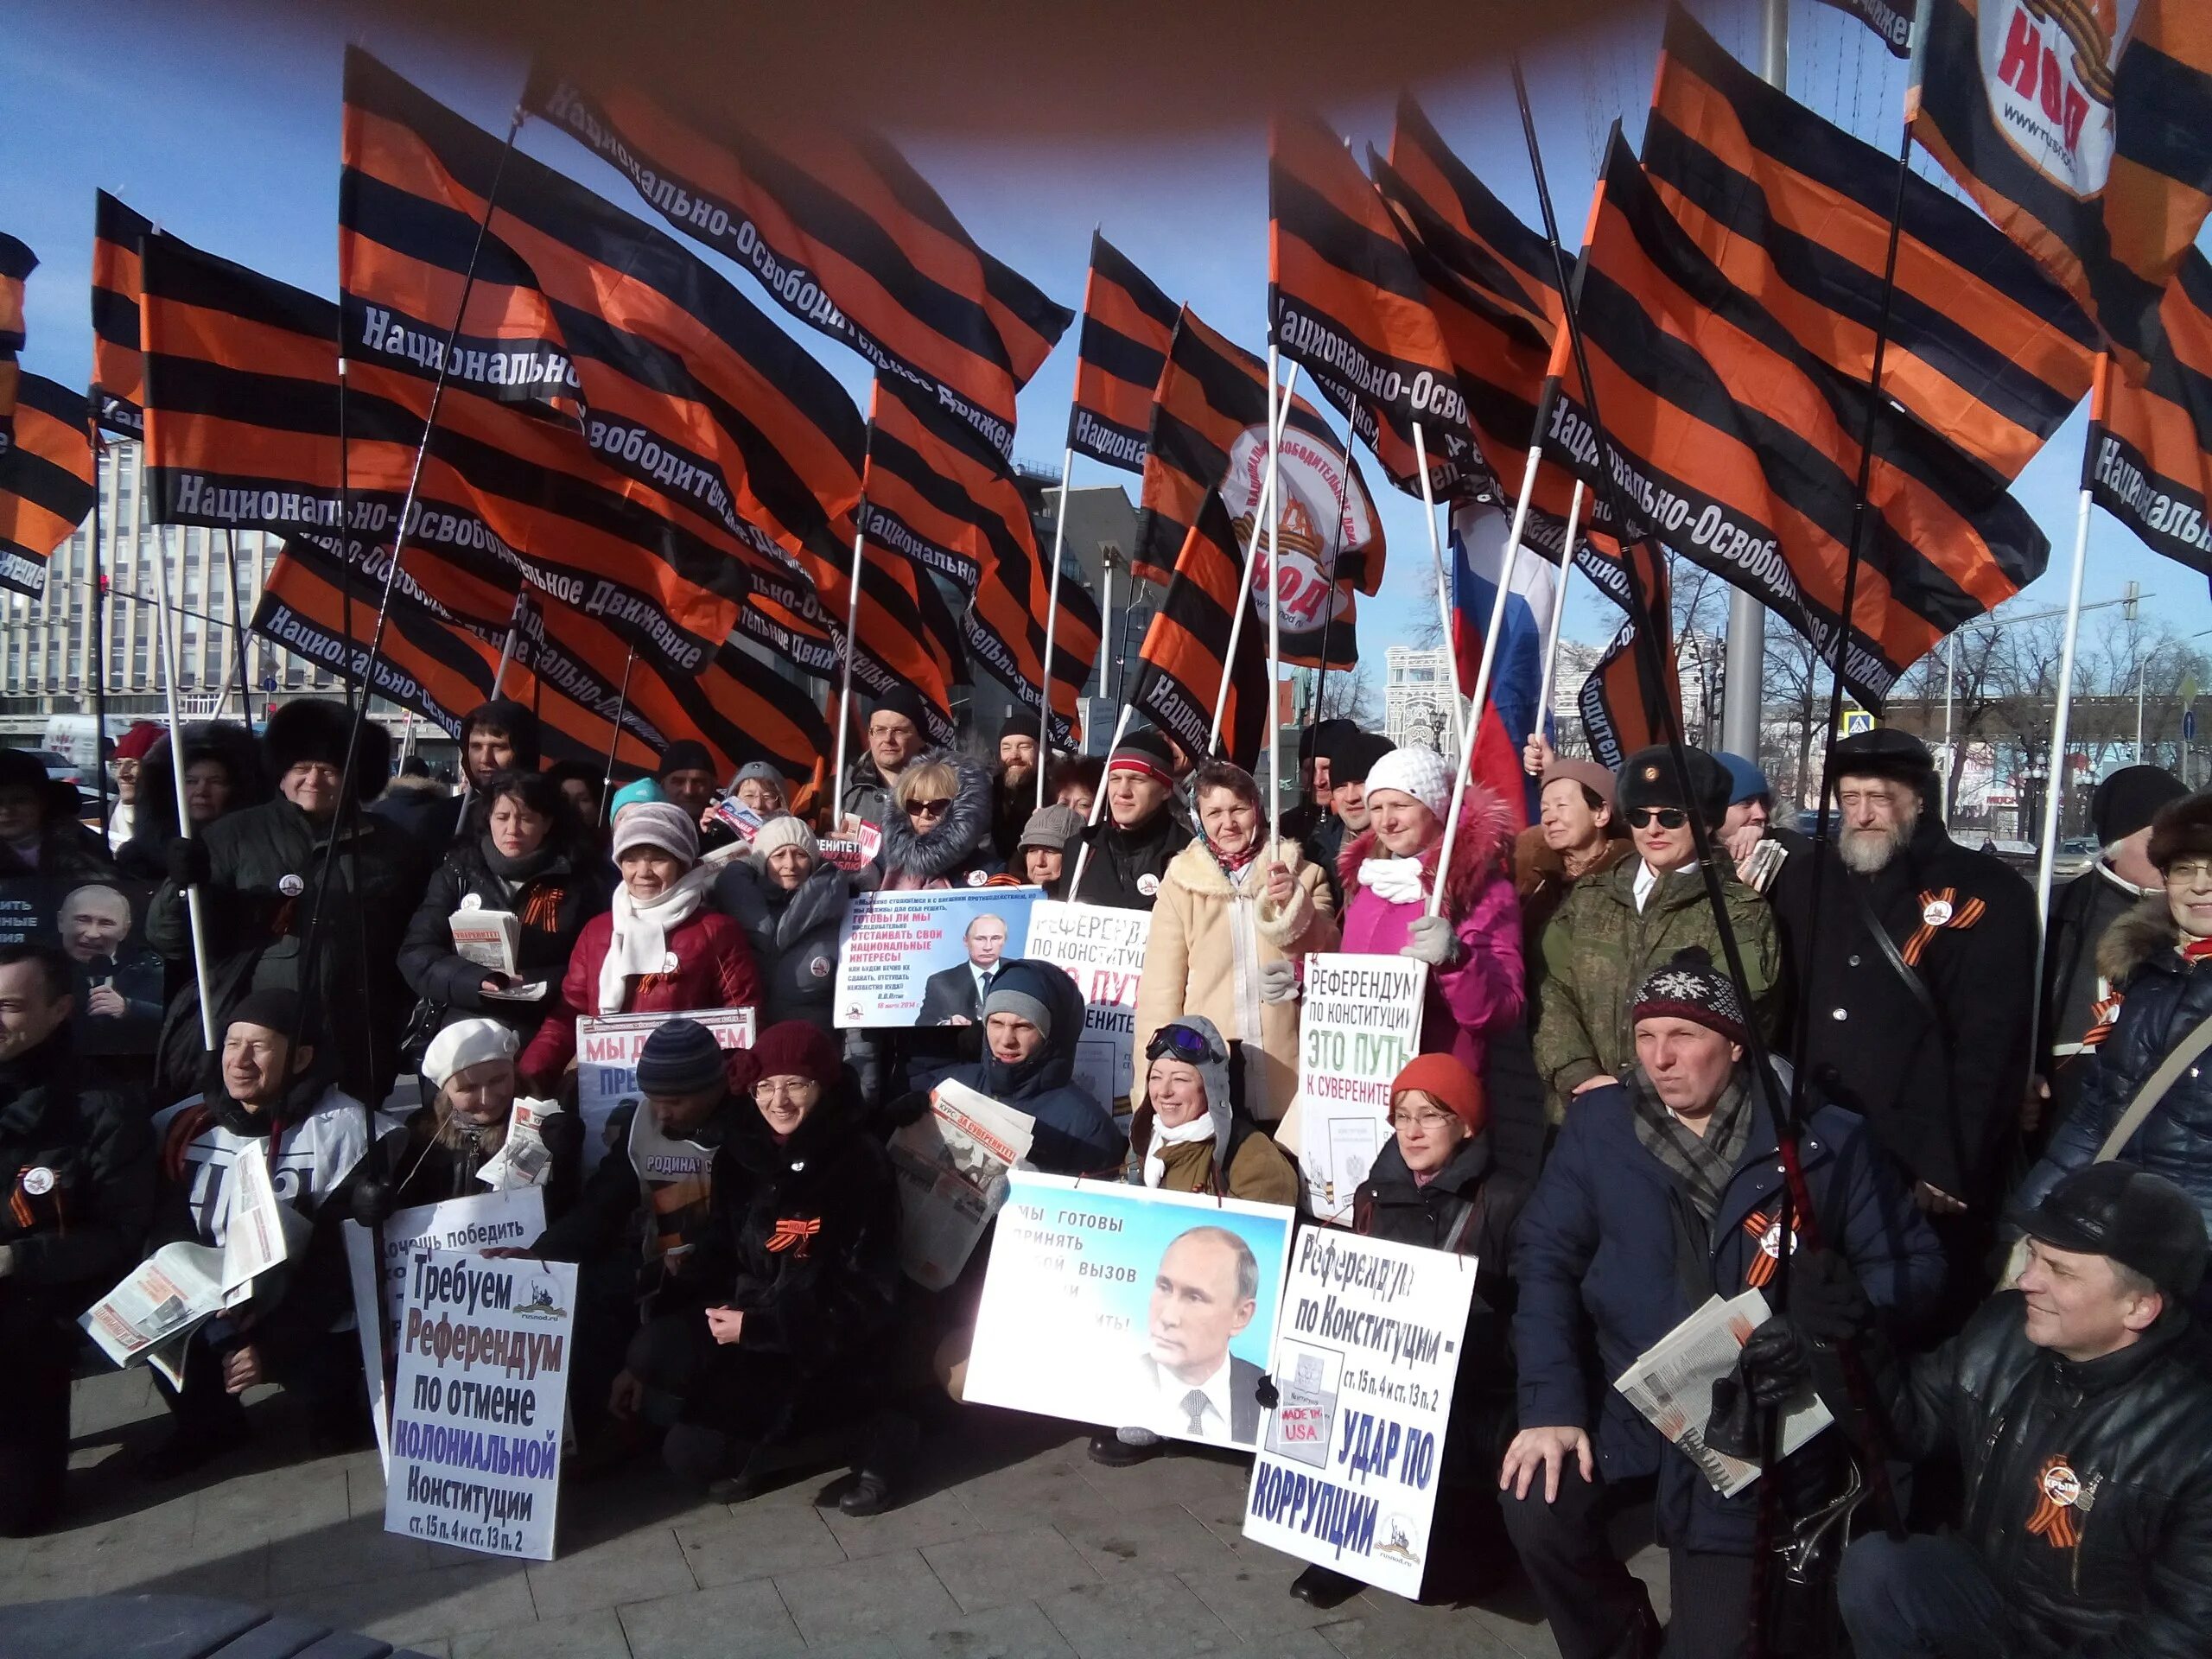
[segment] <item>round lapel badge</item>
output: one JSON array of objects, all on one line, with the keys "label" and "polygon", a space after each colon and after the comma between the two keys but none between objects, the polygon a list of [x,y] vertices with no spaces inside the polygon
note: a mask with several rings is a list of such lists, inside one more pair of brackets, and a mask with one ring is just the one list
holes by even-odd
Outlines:
[{"label": "round lapel badge", "polygon": [[34,1166],[23,1171],[21,1177],[21,1185],[24,1192],[35,1197],[42,1196],[51,1192],[55,1184],[55,1176],[51,1169],[43,1166]]},{"label": "round lapel badge", "polygon": [[676,973],[679,965],[679,960],[677,953],[670,950],[664,954],[660,970],[663,974]]},{"label": "round lapel badge", "polygon": [[305,882],[299,874],[288,873],[281,877],[277,884],[280,893],[287,897],[298,897],[304,892]]},{"label": "round lapel badge", "polygon": [[2082,1489],[2080,1480],[2069,1465],[2063,1462],[2055,1462],[2043,1474],[2042,1487],[2045,1496],[2054,1503],[2063,1508],[2073,1507],[2080,1500]]},{"label": "round lapel badge", "polygon": [[1940,928],[1948,925],[1955,913],[1954,906],[1948,899],[1933,899],[1924,906],[1922,912],[1923,923],[1929,927]]},{"label": "round lapel badge", "polygon": [[985,872],[979,869],[969,871],[966,878],[967,885],[971,887],[980,887],[985,885],[988,879]]},{"label": "round lapel badge", "polygon": [[459,906],[462,911],[474,911],[481,908],[483,902],[480,894],[473,892],[461,895]]},{"label": "round lapel badge", "polygon": [[1158,876],[1148,873],[1140,875],[1135,885],[1140,894],[1147,897],[1155,896],[1160,889],[1160,880]]}]

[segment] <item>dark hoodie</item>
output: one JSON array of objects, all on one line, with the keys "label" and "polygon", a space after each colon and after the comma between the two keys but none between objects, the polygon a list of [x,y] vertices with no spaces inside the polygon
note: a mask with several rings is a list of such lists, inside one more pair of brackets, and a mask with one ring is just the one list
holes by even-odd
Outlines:
[{"label": "dark hoodie", "polygon": [[982,1060],[953,1069],[949,1077],[1035,1119],[1029,1162],[1040,1172],[1058,1175],[1119,1177],[1127,1151],[1127,1138],[1106,1107],[1094,1094],[1074,1083],[1074,1065],[1086,1014],[1085,1001],[1067,972],[1052,964],[1015,959],[1003,964],[992,980],[992,992],[1014,991],[1034,998],[1049,1010],[1050,1030],[1036,1051],[1025,1061],[1009,1065],[993,1057],[986,1028]]},{"label": "dark hoodie", "polygon": [[1126,830],[1116,825],[1108,813],[1067,843],[1065,857],[1069,873],[1087,844],[1081,887],[1072,895],[1076,901],[1145,912],[1152,911],[1169,863],[1195,837],[1177,817],[1172,799],[1141,823]]},{"label": "dark hoodie", "polygon": [[861,874],[864,889],[901,890],[982,886],[999,868],[991,848],[992,791],[989,772],[975,760],[950,753],[940,753],[918,758],[907,770],[935,762],[950,765],[958,779],[951,807],[931,830],[917,833],[906,815],[893,807],[882,827],[882,843],[876,858]]},{"label": "dark hoodie", "polygon": [[[442,856],[461,835],[466,801],[461,793],[444,795],[404,789],[388,792],[372,810],[404,828],[433,858]],[[540,725],[529,708],[512,699],[499,698],[480,705],[464,715],[458,740],[464,777],[470,734],[480,724],[505,733],[515,752],[511,769],[532,772],[540,769]]]}]

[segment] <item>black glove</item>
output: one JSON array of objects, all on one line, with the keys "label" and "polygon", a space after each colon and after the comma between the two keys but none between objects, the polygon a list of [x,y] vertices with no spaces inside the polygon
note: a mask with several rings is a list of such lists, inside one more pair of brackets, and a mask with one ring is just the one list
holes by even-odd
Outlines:
[{"label": "black glove", "polygon": [[1280,1405],[1280,1395],[1269,1372],[1262,1370],[1253,1386],[1254,1397],[1262,1408],[1271,1411]]},{"label": "black glove", "polygon": [[206,884],[212,879],[212,865],[206,843],[201,838],[180,836],[168,844],[165,855],[168,878],[176,886],[186,887]]},{"label": "black glove", "polygon": [[1825,1249],[1803,1252],[1790,1265],[1785,1311],[1797,1331],[1805,1339],[1833,1346],[1847,1344],[1862,1333],[1872,1322],[1872,1306],[1849,1264],[1837,1252]]},{"label": "black glove", "polygon": [[1810,1357],[1806,1343],[1790,1318],[1777,1315],[1764,1322],[1746,1340],[1737,1369],[1752,1403],[1763,1410],[1780,1406],[1799,1391],[1809,1376]]},{"label": "black glove", "polygon": [[394,1211],[396,1193],[392,1186],[382,1180],[365,1178],[354,1184],[351,1199],[352,1219],[365,1228],[373,1229],[382,1224]]},{"label": "black glove", "polygon": [[538,1120],[537,1130],[549,1154],[556,1161],[580,1155],[585,1132],[579,1116],[575,1111],[563,1110],[546,1114]]},{"label": "black glove", "polygon": [[1711,1389],[1709,1415],[1701,1437],[1705,1445],[1713,1451],[1748,1463],[1760,1463],[1763,1448],[1762,1426],[1751,1394],[1738,1372],[1730,1372],[1715,1379]]}]

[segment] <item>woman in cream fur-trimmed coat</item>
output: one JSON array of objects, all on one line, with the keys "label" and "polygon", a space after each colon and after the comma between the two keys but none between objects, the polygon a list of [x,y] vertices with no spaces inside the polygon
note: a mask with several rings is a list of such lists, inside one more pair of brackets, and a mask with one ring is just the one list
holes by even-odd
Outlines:
[{"label": "woman in cream fur-trimmed coat", "polygon": [[1265,1125],[1281,1119],[1296,1090],[1299,1029],[1297,957],[1336,948],[1339,935],[1332,897],[1321,868],[1304,859],[1295,842],[1283,837],[1263,848],[1265,815],[1258,786],[1249,772],[1223,761],[1201,766],[1192,787],[1201,834],[1169,862],[1155,903],[1135,1010],[1132,1107],[1142,1104],[1147,1048],[1160,1027],[1181,1017],[1203,1016],[1243,1050],[1243,1106],[1254,1120]]}]

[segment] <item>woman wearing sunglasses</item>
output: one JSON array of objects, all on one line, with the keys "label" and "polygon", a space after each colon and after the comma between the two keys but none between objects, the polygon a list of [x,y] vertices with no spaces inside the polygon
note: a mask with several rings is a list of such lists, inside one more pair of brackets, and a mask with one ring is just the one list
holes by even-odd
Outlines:
[{"label": "woman wearing sunglasses", "polygon": [[1621,770],[1616,792],[1617,811],[1627,824],[1635,853],[1600,874],[1576,881],[1541,935],[1541,1000],[1533,1039],[1537,1065],[1546,1084],[1548,1120],[1558,1124],[1574,1095],[1618,1081],[1636,1062],[1630,1007],[1634,991],[1652,971],[1686,948],[1700,947],[1715,964],[1727,960],[1707,897],[1689,814],[1694,808],[1712,833],[1726,912],[1746,969],[1755,1017],[1770,1029],[1772,994],[1779,972],[1779,944],[1772,912],[1764,898],[1738,880],[1719,835],[1729,805],[1732,778],[1715,758],[1699,748],[1686,749],[1691,789],[1686,799],[1668,748],[1653,747],[1636,753]]},{"label": "woman wearing sunglasses", "polygon": [[1524,1005],[1519,914],[1508,867],[1512,830],[1507,808],[1494,792],[1471,779],[1465,788],[1440,915],[1429,916],[1453,784],[1452,769],[1437,753],[1425,748],[1398,748],[1376,760],[1366,779],[1367,830],[1346,844],[1338,868],[1346,897],[1342,948],[1346,952],[1402,955],[1426,962],[1431,968],[1421,1039],[1423,1052],[1450,1052],[1477,1076],[1482,1075],[1491,1035],[1519,1021]]},{"label": "woman wearing sunglasses", "polygon": [[990,842],[992,826],[992,785],[988,772],[965,758],[943,753],[923,757],[903,770],[892,792],[892,810],[882,827],[882,842],[875,860],[862,874],[862,890],[904,891],[984,886],[998,868]]},{"label": "woman wearing sunglasses", "polygon": [[[1135,1043],[1141,1052],[1155,1028],[1188,1014],[1203,1015],[1231,1040],[1242,1070],[1243,1102],[1255,1121],[1271,1124],[1281,1117],[1297,1088],[1299,1033],[1297,957],[1336,947],[1335,904],[1320,868],[1305,860],[1296,842],[1286,836],[1267,844],[1265,812],[1259,787],[1249,772],[1224,761],[1210,761],[1193,776],[1193,797],[1201,834],[1169,861],[1153,912],[1135,1015]],[[1132,1100],[1141,1104],[1146,1077],[1139,1074]]]}]

